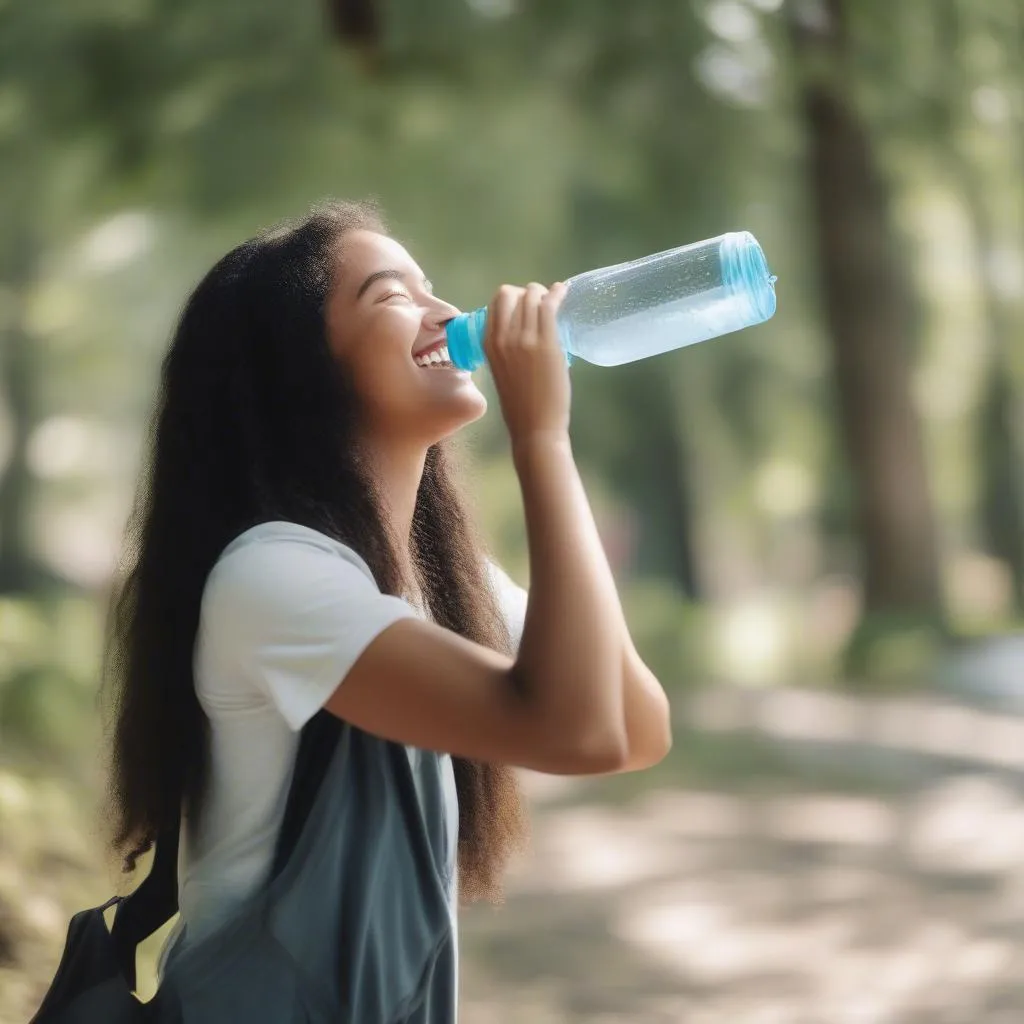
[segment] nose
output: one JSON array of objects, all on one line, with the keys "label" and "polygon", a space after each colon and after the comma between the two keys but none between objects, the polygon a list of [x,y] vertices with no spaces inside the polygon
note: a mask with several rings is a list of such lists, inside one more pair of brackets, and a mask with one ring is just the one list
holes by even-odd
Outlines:
[{"label": "nose", "polygon": [[430,328],[434,330],[441,330],[445,324],[459,315],[461,311],[456,306],[443,300],[434,298],[425,318]]}]

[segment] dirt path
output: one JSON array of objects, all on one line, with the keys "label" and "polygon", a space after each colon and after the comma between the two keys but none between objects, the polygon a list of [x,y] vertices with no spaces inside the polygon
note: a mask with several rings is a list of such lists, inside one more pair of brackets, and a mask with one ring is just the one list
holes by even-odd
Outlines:
[{"label": "dirt path", "polygon": [[[650,772],[604,785],[528,776],[534,823],[533,850],[513,867],[504,909],[473,908],[462,915],[463,1024],[1017,1024],[1024,1021],[1024,720],[894,706],[886,709],[789,693],[751,708],[711,693],[688,723],[696,731],[678,738],[673,758]],[[0,939],[0,1024],[25,1024],[52,975],[70,913],[109,896],[111,879],[98,861],[89,801],[70,783],[0,769]]]},{"label": "dirt path", "polygon": [[1024,1020],[1024,803],[1014,789],[985,775],[940,778],[896,800],[804,792],[753,798],[718,792],[656,792],[624,808],[594,803],[568,808],[536,795],[534,850],[515,869],[504,910],[471,909],[463,922],[464,1024],[545,1024],[549,1022],[737,1024],[1016,1024]]}]

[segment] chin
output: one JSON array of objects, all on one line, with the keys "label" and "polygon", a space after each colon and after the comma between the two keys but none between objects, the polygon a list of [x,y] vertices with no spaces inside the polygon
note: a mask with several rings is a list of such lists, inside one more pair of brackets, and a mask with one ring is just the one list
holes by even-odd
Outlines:
[{"label": "chin", "polygon": [[474,399],[467,395],[460,401],[446,401],[446,408],[440,416],[433,417],[428,436],[424,438],[429,446],[447,438],[480,419],[487,410],[487,400],[478,390]]},{"label": "chin", "polygon": [[447,422],[438,425],[441,427],[437,440],[441,440],[454,434],[463,428],[481,419],[487,411],[488,405],[486,398],[480,391],[474,388],[473,391],[459,397],[459,401],[453,401],[449,403]]},{"label": "chin", "polygon": [[479,390],[474,387],[474,393],[471,403],[472,408],[467,411],[467,423],[475,422],[484,416],[488,409],[488,403],[486,397]]}]

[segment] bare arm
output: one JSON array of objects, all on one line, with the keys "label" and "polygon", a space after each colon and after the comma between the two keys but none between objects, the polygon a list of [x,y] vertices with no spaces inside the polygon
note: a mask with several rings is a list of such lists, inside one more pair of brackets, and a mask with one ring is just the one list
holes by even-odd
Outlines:
[{"label": "bare arm", "polygon": [[[624,615],[620,615],[622,644],[621,653],[623,688],[623,707],[628,754],[624,764],[617,770],[632,771],[649,767],[664,758],[672,746],[671,711],[667,696],[659,681],[643,661],[630,636]],[[502,569],[494,565],[496,584],[517,637],[522,636],[529,596],[528,591],[514,582]]]},{"label": "bare arm", "polygon": [[329,700],[328,709],[368,731],[404,743],[466,757],[499,761],[557,774],[596,773],[618,770],[627,761],[628,751],[622,695],[621,638],[615,627],[617,598],[566,437],[543,437],[516,451],[516,464],[522,484],[533,578],[518,657],[513,661],[429,623],[405,619],[388,628],[370,645]]},{"label": "bare arm", "polygon": [[510,435],[524,503],[532,582],[518,657],[513,661],[429,623],[406,619],[387,628],[362,654],[327,703],[328,710],[370,732],[400,742],[471,758],[504,762],[551,773],[586,774],[620,770],[631,761],[624,699],[625,635],[617,593],[572,455],[568,437],[568,376],[553,320],[562,294],[532,287],[525,293],[502,290],[489,315],[488,356]]},{"label": "bare arm", "polygon": [[[671,710],[667,696],[660,682],[642,659],[633,642],[623,617],[623,700],[628,756],[620,771],[631,771],[650,767],[665,757],[672,747]],[[529,591],[516,583],[498,564],[492,564],[491,568],[502,604],[506,611],[517,643],[522,634]]]}]

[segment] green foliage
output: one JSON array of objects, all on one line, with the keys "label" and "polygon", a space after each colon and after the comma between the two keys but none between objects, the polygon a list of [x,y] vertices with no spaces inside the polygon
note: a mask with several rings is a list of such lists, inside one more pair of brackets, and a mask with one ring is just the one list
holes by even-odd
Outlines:
[{"label": "green foliage", "polygon": [[711,682],[711,659],[708,643],[711,621],[709,608],[686,600],[677,588],[669,583],[653,579],[642,579],[625,583],[620,587],[624,611],[638,651],[668,691],[682,691]]},{"label": "green foliage", "polygon": [[[24,442],[62,416],[71,455],[32,461],[25,538],[56,576],[88,590],[102,584],[88,548],[116,545],[132,485],[158,361],[184,293],[211,261],[239,238],[328,194],[379,195],[394,226],[444,294],[466,307],[485,302],[501,281],[549,280],[741,226],[756,231],[779,278],[779,314],[763,327],[614,371],[574,367],[574,445],[602,506],[634,523],[637,542],[627,600],[639,644],[668,680],[697,681],[708,672],[699,601],[729,603],[743,586],[767,582],[798,590],[857,564],[857,498],[839,433],[812,241],[816,215],[803,194],[804,125],[795,97],[810,68],[792,57],[784,4],[597,0],[421,5],[402,0],[381,6],[383,37],[372,59],[329,36],[321,3],[121,0],[0,4],[0,337],[14,323],[26,339],[33,400],[25,406]],[[982,262],[959,275],[956,296],[924,256],[959,249],[959,236],[931,237],[932,196],[957,209],[965,180],[950,173],[958,153],[984,199],[988,246],[1019,255],[1024,234],[1021,193],[1020,10],[1008,0],[913,0],[902,6],[847,1],[849,62],[837,80],[865,119],[889,184],[927,317],[919,365],[939,511],[952,551],[977,544],[975,523],[1006,507],[1007,491],[993,486],[1015,457],[1012,439],[1000,434],[1000,464],[979,481],[976,457],[956,440],[979,421],[970,393],[951,413],[931,394],[969,383],[979,371],[971,310],[991,277]],[[522,581],[527,569],[519,501],[495,400],[474,436],[479,464],[474,486],[488,534],[503,563]],[[4,679],[27,671],[48,682],[18,684],[19,721],[54,688],[95,685],[96,645],[68,658],[0,656]],[[923,671],[929,641],[881,642],[866,622],[851,646],[851,671],[903,675]],[[799,466],[813,483],[809,509],[764,494],[761,468],[776,461]],[[777,538],[808,531],[808,561],[782,571]],[[36,618],[39,650],[68,631],[44,609]],[[1020,328],[1022,302],[1000,291],[1007,338]],[[84,537],[72,557],[51,539],[78,532]],[[1011,398],[1020,394],[1020,360],[1008,359]],[[952,346],[943,340],[951,315],[964,325]]]},{"label": "green foliage", "polygon": [[931,680],[948,638],[943,623],[935,617],[904,611],[867,612],[859,622],[844,654],[844,671],[854,687],[866,691],[912,687]]},{"label": "green foliage", "polygon": [[48,601],[0,601],[0,648],[6,656],[0,659],[0,746],[34,752],[41,757],[72,763],[86,753],[97,734],[97,707],[101,630],[98,609],[94,601],[71,597]]},{"label": "green foliage", "polygon": [[[160,358],[187,289],[231,244],[327,195],[379,196],[394,228],[445,295],[466,308],[486,302],[500,282],[548,281],[741,227],[757,234],[779,279],[777,317],[759,328],[613,371],[575,365],[573,442],[602,526],[629,525],[636,545],[618,571],[626,614],[639,651],[675,695],[712,682],[726,659],[710,650],[724,612],[751,592],[776,594],[777,608],[803,608],[819,582],[847,584],[854,607],[861,564],[860,503],[831,363],[815,240],[822,212],[806,196],[806,129],[800,86],[822,75],[861,118],[893,201],[892,223],[920,311],[912,393],[924,423],[948,575],[963,554],[986,552],[1015,572],[1022,602],[1019,415],[1024,373],[1024,203],[1023,8],[1018,0],[822,0],[628,0],[393,0],[379,3],[383,36],[375,49],[347,49],[328,33],[322,0],[14,0],[0,1],[0,390],[0,497],[24,491],[0,509],[0,545],[29,547],[47,587],[0,603],[0,752],[56,762],[77,785],[96,734],[103,591],[131,497]],[[55,957],[69,911],[110,895],[94,855],[80,846],[95,821],[90,799],[58,798],[48,782],[0,770],[0,920],[30,892],[35,908],[9,915],[20,937],[42,927]],[[850,635],[839,675],[852,687],[888,691],[929,682],[948,640],[935,617],[912,610],[868,613]],[[756,786],[790,770],[776,745],[679,732],[673,754],[653,772],[607,780],[608,791],[629,796],[659,784]],[[517,581],[529,578],[520,497],[495,399],[473,432],[473,489],[494,553]],[[812,20],[841,7],[846,13],[846,59],[794,54],[790,14]],[[952,631],[1011,629],[1020,617],[989,588]],[[34,1004],[18,964],[0,974],[0,1020],[24,1020]],[[811,636],[778,676],[816,675],[824,646]],[[827,655],[842,646],[844,604],[829,613]],[[843,245],[863,244],[858,223],[844,224]],[[843,784],[814,770],[807,786]]]},{"label": "green foliage", "polygon": [[52,666],[39,666],[32,669],[26,669],[7,679],[0,694],[0,735],[12,738],[21,745],[51,758],[81,753],[84,726],[88,725],[95,702],[77,681]]}]

